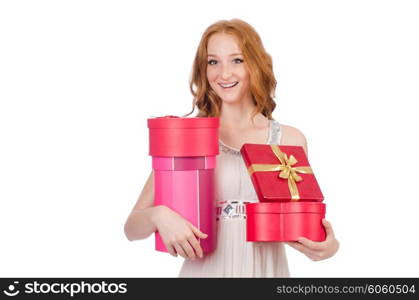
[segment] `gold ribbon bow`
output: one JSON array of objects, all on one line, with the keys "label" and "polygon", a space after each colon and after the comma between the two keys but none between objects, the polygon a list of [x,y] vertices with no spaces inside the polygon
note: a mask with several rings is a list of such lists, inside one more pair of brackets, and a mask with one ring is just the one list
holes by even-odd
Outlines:
[{"label": "gold ribbon bow", "polygon": [[278,177],[284,179],[288,179],[288,185],[291,196],[291,201],[298,201],[300,198],[296,182],[303,181],[302,177],[296,173],[309,174],[313,174],[311,167],[306,166],[298,167],[294,167],[292,166],[298,162],[296,158],[292,155],[289,157],[281,151],[278,145],[270,145],[273,152],[278,159],[281,164],[253,164],[248,167],[248,172],[251,177],[253,172],[268,171],[280,171]]}]

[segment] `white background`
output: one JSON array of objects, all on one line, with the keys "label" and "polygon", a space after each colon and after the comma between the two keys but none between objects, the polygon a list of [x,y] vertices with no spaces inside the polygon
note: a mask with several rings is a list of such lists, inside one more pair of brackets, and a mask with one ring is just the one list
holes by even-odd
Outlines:
[{"label": "white background", "polygon": [[327,213],[342,247],[337,255],[325,261],[313,262],[292,248],[286,247],[292,277],[418,276],[419,229],[418,164],[419,147],[417,142],[419,87],[418,1],[203,1],[1,1],[0,9],[0,276],[176,277],[183,259],[154,251],[154,237],[129,243],[124,234],[123,226],[151,170],[151,159],[148,155],[148,134],[146,120],[149,116],[180,115],[190,112],[192,99],[188,85],[193,58],[202,33],[210,24],[221,19],[241,18],[251,24],[259,33],[268,52],[272,55],[278,86],[276,92],[277,108],[273,115],[279,122],[299,128],[308,140],[309,159],[324,193]]}]

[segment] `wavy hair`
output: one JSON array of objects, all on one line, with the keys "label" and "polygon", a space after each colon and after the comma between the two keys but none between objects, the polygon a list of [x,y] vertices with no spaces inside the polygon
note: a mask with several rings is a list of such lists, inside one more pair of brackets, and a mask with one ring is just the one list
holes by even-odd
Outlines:
[{"label": "wavy hair", "polygon": [[198,112],[197,117],[220,117],[222,101],[220,98],[210,86],[206,76],[207,66],[207,47],[209,39],[213,34],[220,33],[232,34],[236,39],[242,52],[244,59],[245,65],[250,75],[250,89],[255,109],[252,114],[252,118],[259,113],[272,120],[272,113],[276,106],[274,99],[275,95],[276,80],[274,76],[271,56],[265,50],[260,37],[253,27],[247,23],[239,19],[233,19],[231,20],[221,20],[209,26],[203,34],[196,53],[193,65],[190,81],[190,88],[193,98],[192,110],[188,115],[192,114],[197,106]]}]

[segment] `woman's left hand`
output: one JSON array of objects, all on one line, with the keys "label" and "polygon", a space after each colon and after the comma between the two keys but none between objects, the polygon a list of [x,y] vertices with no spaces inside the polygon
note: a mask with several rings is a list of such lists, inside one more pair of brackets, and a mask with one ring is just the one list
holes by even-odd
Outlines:
[{"label": "woman's left hand", "polygon": [[287,242],[288,245],[301,252],[314,261],[318,261],[326,259],[332,256],[338,251],[339,247],[339,243],[336,239],[331,225],[326,219],[322,219],[322,221],[326,231],[326,240],[322,242],[316,242],[303,237],[298,238],[298,242]]}]

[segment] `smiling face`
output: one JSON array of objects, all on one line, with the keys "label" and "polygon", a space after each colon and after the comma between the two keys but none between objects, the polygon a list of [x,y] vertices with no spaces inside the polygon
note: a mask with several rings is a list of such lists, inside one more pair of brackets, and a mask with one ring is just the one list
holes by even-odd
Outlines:
[{"label": "smiling face", "polygon": [[232,103],[251,99],[250,86],[250,78],[248,70],[247,70],[241,50],[233,35],[222,33],[216,33],[209,38],[207,48],[208,55],[207,60],[207,79],[211,87],[222,100],[223,102]]}]

